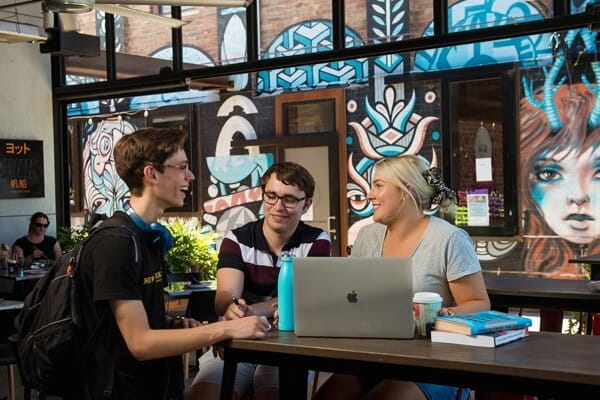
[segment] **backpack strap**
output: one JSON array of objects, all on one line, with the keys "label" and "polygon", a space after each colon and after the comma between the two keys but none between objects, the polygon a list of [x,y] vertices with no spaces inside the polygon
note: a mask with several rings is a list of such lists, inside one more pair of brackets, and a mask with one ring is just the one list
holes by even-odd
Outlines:
[{"label": "backpack strap", "polygon": [[[116,360],[115,344],[111,339],[114,328],[114,323],[109,319],[111,313],[109,309],[106,314],[102,317],[94,331],[91,335],[89,340],[90,344],[100,329],[105,319],[108,326],[108,345],[106,349],[106,380],[103,391],[103,399],[110,400],[112,396],[112,390],[114,382],[114,375]],[[110,221],[102,222],[96,224],[88,236],[81,243],[75,254],[74,266],[78,267],[81,255],[86,243],[94,236],[98,233],[110,229],[126,230],[132,240],[134,245],[134,264],[141,264],[140,244],[139,239],[136,233],[130,228],[121,224],[111,224]]]}]

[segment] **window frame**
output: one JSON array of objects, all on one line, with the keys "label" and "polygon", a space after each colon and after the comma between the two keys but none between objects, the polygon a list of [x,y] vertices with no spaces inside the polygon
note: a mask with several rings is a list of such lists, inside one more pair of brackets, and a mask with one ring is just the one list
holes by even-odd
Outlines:
[{"label": "window frame", "polygon": [[519,232],[518,204],[517,157],[519,149],[518,136],[518,98],[519,94],[518,65],[514,63],[505,63],[490,66],[438,71],[386,77],[385,84],[394,84],[428,80],[438,80],[441,86],[440,125],[442,140],[442,169],[444,181],[453,189],[458,185],[458,165],[452,154],[458,151],[459,139],[451,135],[449,88],[451,83],[494,78],[499,78],[501,82],[501,96],[503,103],[502,119],[503,149],[504,200],[505,222],[503,226],[489,227],[459,226],[472,236],[477,238],[488,237],[505,239],[518,236]]}]

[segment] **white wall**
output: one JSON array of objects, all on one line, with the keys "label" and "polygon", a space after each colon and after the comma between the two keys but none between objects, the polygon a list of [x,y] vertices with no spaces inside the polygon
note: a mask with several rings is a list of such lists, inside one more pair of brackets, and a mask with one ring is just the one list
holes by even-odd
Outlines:
[{"label": "white wall", "polygon": [[41,198],[15,199],[0,199],[0,242],[13,243],[15,239],[26,234],[30,215],[37,211],[42,211],[49,215],[51,225],[47,231],[51,236],[56,236],[56,220],[53,134],[50,55],[40,54],[39,45],[26,43],[20,44],[0,44],[0,139],[26,139],[43,140],[44,158],[44,178],[45,196]]}]

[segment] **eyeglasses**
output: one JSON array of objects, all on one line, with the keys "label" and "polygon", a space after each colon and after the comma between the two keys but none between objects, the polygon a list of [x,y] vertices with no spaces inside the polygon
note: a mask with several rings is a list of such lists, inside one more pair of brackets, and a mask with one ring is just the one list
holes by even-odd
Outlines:
[{"label": "eyeglasses", "polygon": [[306,199],[306,196],[302,198],[297,198],[293,196],[289,195],[279,196],[273,192],[263,192],[263,200],[266,204],[271,205],[275,205],[280,198],[285,208],[293,209],[297,206],[299,202]]},{"label": "eyeglasses", "polygon": [[39,228],[46,228],[50,225],[48,224],[44,224],[36,222],[34,222],[33,225]]},{"label": "eyeglasses", "polygon": [[163,164],[164,167],[168,167],[177,169],[183,172],[190,171],[191,171],[188,164],[187,163],[185,164],[177,165]]}]

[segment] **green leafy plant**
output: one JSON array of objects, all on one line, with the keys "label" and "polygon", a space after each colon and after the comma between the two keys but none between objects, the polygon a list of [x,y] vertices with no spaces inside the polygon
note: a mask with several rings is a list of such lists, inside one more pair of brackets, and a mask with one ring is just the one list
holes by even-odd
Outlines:
[{"label": "green leafy plant", "polygon": [[191,218],[187,219],[179,218],[172,218],[168,222],[162,221],[174,237],[174,245],[166,254],[165,258],[171,273],[180,273],[199,272],[201,271],[203,280],[212,280],[216,278],[216,267],[218,259],[218,254],[216,248],[216,241],[218,234],[208,227],[201,227],[197,218]]},{"label": "green leafy plant", "polygon": [[57,239],[64,254],[73,248],[80,242],[88,236],[89,232],[85,226],[77,228],[72,227],[68,226],[59,226],[57,232]]}]

